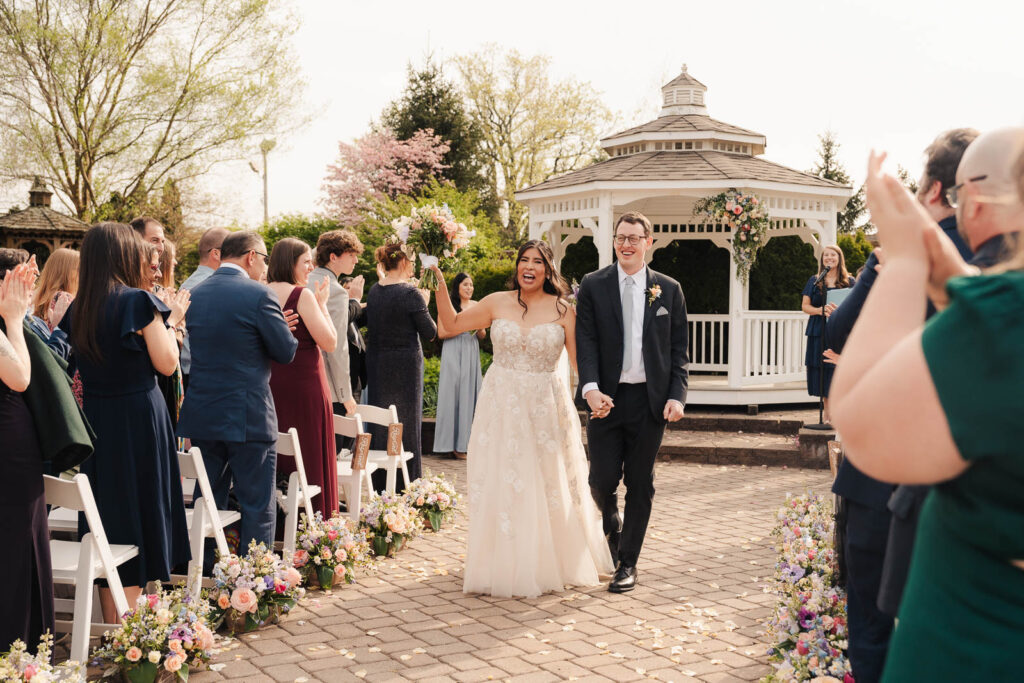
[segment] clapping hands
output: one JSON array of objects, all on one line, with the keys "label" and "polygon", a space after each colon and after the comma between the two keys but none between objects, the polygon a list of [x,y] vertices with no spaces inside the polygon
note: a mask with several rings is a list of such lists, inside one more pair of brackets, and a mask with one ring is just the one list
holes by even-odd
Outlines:
[{"label": "clapping hands", "polygon": [[324,279],[319,281],[316,285],[314,292],[318,304],[321,308],[325,307],[329,297],[329,291],[330,283],[328,279]]},{"label": "clapping hands", "polygon": [[168,325],[172,327],[176,327],[184,320],[187,310],[190,305],[190,291],[185,289],[181,289],[176,292],[169,289],[164,289],[161,293],[161,297],[171,310],[171,314],[168,318]]},{"label": "clapping hands", "polygon": [[8,326],[15,325],[20,325],[28,311],[38,271],[33,257],[28,263],[20,264],[9,271],[0,285],[0,315]]}]

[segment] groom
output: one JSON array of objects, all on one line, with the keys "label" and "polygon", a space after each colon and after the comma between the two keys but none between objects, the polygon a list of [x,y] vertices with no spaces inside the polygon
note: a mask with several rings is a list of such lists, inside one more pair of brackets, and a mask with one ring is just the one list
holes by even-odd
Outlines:
[{"label": "groom", "polygon": [[[682,418],[687,388],[687,323],[684,298],[679,282],[646,267],[645,255],[653,242],[651,222],[639,212],[629,212],[621,216],[615,225],[614,246],[618,262],[585,276],[577,296],[576,344],[581,393],[590,408],[587,430],[590,465],[589,482],[594,499],[602,514],[605,533],[617,568],[608,590],[617,593],[632,591],[637,581],[636,565],[649,520],[654,492],[654,464],[667,422]],[[624,519],[619,516],[616,490],[623,476],[626,487]]]}]

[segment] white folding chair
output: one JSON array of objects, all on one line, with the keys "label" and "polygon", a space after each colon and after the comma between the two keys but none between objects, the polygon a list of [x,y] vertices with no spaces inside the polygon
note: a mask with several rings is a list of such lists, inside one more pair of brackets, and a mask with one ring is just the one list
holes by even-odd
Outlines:
[{"label": "white folding chair", "polygon": [[338,455],[337,472],[339,488],[344,494],[348,515],[358,523],[361,506],[361,491],[364,480],[369,495],[373,495],[372,483],[370,474],[377,469],[376,465],[367,461],[371,434],[366,434],[361,417],[357,414],[352,417],[333,415],[335,435],[355,439],[351,452],[345,449]]},{"label": "white folding chair", "polygon": [[[224,557],[230,552],[224,532],[225,527],[239,520],[241,516],[238,511],[217,510],[212,489],[200,450],[193,446],[188,452],[177,452],[181,476],[198,484],[200,497],[193,499],[193,508],[186,508],[186,520],[189,532],[192,559],[189,564],[189,573],[187,579],[188,590],[198,598],[203,583],[202,576],[205,545],[206,538],[215,539],[218,552]],[[172,576],[172,581],[183,577]]]},{"label": "white folding chair", "polygon": [[399,421],[396,407],[392,404],[387,409],[369,405],[357,405],[356,414],[360,416],[365,424],[373,424],[388,427],[387,449],[371,449],[368,456],[368,463],[372,463],[387,470],[386,490],[394,495],[397,482],[397,470],[401,469],[406,487],[411,482],[406,462],[413,458],[413,453],[403,448],[402,439],[403,424]]},{"label": "white folding chair", "polygon": [[44,475],[45,496],[48,504],[84,513],[89,529],[80,541],[50,540],[50,546],[53,582],[76,586],[74,600],[54,599],[57,612],[66,611],[73,605],[73,622],[59,620],[54,623],[57,631],[63,633],[70,631],[72,635],[70,658],[85,663],[88,657],[90,635],[101,635],[117,626],[112,624],[92,623],[94,581],[98,578],[106,578],[118,615],[128,612],[129,606],[116,568],[138,555],[138,547],[134,545],[109,545],[104,531],[87,476],[79,473],[71,481]]},{"label": "white folding chair", "polygon": [[290,428],[287,433],[278,433],[277,452],[279,460],[282,456],[294,458],[296,471],[290,475],[286,494],[278,494],[278,501],[285,513],[285,523],[283,549],[290,553],[295,550],[295,546],[300,506],[311,521],[314,516],[311,499],[321,493],[321,488],[307,483],[298,435],[296,428]]}]

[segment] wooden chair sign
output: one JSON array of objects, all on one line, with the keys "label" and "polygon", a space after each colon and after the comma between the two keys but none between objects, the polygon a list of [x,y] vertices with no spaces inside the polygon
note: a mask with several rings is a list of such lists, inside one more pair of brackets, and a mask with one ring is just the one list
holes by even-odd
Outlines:
[{"label": "wooden chair sign", "polygon": [[403,451],[403,423],[393,423],[388,425],[387,450],[388,456],[401,456]]},{"label": "wooden chair sign", "polygon": [[351,464],[352,471],[365,469],[370,449],[371,434],[365,433],[360,433],[355,438],[355,442],[352,449],[353,454]]}]

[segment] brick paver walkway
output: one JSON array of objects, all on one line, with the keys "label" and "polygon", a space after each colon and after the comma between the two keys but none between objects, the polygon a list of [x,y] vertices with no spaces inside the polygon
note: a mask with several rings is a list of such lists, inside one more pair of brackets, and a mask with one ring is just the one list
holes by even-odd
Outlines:
[{"label": "brick paver walkway", "polygon": [[[231,679],[252,681],[303,681],[496,680],[535,681],[577,680],[752,681],[767,673],[763,627],[773,596],[762,592],[773,572],[774,556],[768,537],[776,511],[786,492],[825,491],[831,478],[826,471],[669,463],[657,463],[655,509],[639,566],[640,586],[630,594],[614,595],[599,587],[525,599],[500,599],[461,593],[466,518],[438,534],[426,533],[394,560],[383,561],[375,574],[361,575],[357,583],[328,594],[313,592],[280,624],[226,643],[208,671],[189,677],[195,683]],[[426,457],[424,467],[456,477],[465,493],[465,463]]]}]

